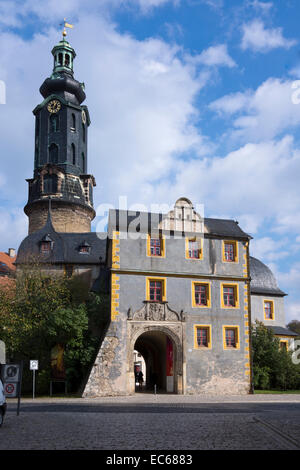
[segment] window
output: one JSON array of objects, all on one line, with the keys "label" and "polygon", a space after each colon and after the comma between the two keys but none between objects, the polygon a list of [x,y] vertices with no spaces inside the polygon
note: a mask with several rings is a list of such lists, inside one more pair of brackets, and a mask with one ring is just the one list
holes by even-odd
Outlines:
[{"label": "window", "polygon": [[74,143],[72,143],[71,146],[72,163],[74,165],[76,165],[76,149]]},{"label": "window", "polygon": [[71,123],[71,130],[74,131],[76,130],[76,119],[75,114],[72,114],[71,119],[72,120]]},{"label": "window", "polygon": [[53,174],[45,174],[43,178],[43,190],[44,194],[58,193],[57,192],[57,175]]},{"label": "window", "polygon": [[42,241],[40,245],[40,251],[42,254],[46,254],[50,253],[51,249],[51,241]]},{"label": "window", "polygon": [[238,262],[238,251],[237,242],[235,241],[224,241],[223,244],[223,261],[226,262]]},{"label": "window", "polygon": [[83,174],[85,171],[85,157],[83,152],[82,154],[82,168]]},{"label": "window", "polygon": [[222,308],[238,308],[239,306],[238,293],[238,284],[221,284],[221,304]]},{"label": "window", "polygon": [[155,239],[151,238],[150,241],[150,250],[151,256],[161,256],[161,239],[159,238]]},{"label": "window", "polygon": [[264,314],[265,320],[274,320],[274,302],[270,300],[264,300]]},{"label": "window", "polygon": [[65,54],[65,66],[68,67],[70,66],[70,58],[69,54]]},{"label": "window", "polygon": [[162,282],[160,281],[150,281],[150,300],[155,301],[161,301],[162,299]]},{"label": "window", "polygon": [[82,134],[83,142],[85,142],[86,138],[86,129],[84,124],[82,124]]},{"label": "window", "polygon": [[192,285],[192,306],[195,307],[209,307],[211,306],[210,285],[209,283],[204,283],[194,282],[193,280]]},{"label": "window", "polygon": [[146,300],[155,302],[161,302],[166,300],[166,282],[165,278],[147,278],[146,281],[147,285],[146,286],[147,291],[146,294]]},{"label": "window", "polygon": [[240,345],[239,344],[239,327],[237,326],[223,326],[223,335],[224,349],[239,349]]},{"label": "window", "polygon": [[165,255],[165,241],[163,237],[161,236],[153,237],[150,235],[148,235],[147,250],[147,256],[160,257],[164,257]]},{"label": "window", "polygon": [[50,132],[53,133],[58,132],[59,128],[59,116],[55,114],[51,114],[49,120],[50,118]]},{"label": "window", "polygon": [[186,258],[189,259],[202,259],[203,249],[202,251],[203,241],[202,239],[198,239],[195,237],[191,238],[186,238]]},{"label": "window", "polygon": [[211,349],[211,326],[209,325],[195,325],[194,328],[194,348],[197,349]]},{"label": "window", "polygon": [[89,254],[90,252],[91,247],[85,240],[79,247],[79,253],[84,254]]},{"label": "window", "polygon": [[49,163],[57,164],[58,162],[58,146],[56,144],[52,143],[49,148]]},{"label": "window", "polygon": [[280,340],[280,341],[279,345],[281,350],[288,351],[288,340]]}]

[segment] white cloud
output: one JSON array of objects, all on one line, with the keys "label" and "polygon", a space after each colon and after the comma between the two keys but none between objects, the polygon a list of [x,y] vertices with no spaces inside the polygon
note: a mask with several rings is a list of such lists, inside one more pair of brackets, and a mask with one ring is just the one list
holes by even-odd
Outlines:
[{"label": "white cloud", "polygon": [[199,55],[194,59],[199,63],[205,65],[209,67],[214,66],[226,66],[231,68],[237,66],[233,59],[229,55],[227,49],[227,44],[221,44],[216,46],[212,46],[205,50]]},{"label": "white cloud", "polygon": [[265,14],[269,13],[269,12],[273,6],[273,3],[271,2],[262,2],[258,0],[248,1],[248,5],[252,7],[256,10]]},{"label": "white cloud", "polygon": [[298,105],[293,103],[293,93],[300,93],[292,87],[293,81],[289,80],[282,80],[275,78],[269,78],[254,91],[249,89],[243,93],[240,92],[226,95],[210,104],[210,108],[221,114],[237,115],[233,122],[234,129],[231,133],[232,137],[241,139],[244,141],[264,141],[279,136],[282,132],[300,125],[300,104]]},{"label": "white cloud", "polygon": [[266,29],[262,21],[258,19],[254,19],[251,23],[243,24],[242,29],[243,35],[242,39],[241,48],[244,50],[250,49],[256,52],[266,53],[275,48],[283,48],[288,49],[297,44],[297,40],[291,40],[284,38],[282,32],[282,28]]},{"label": "white cloud", "polygon": [[289,245],[286,239],[275,240],[269,237],[264,237],[260,238],[256,238],[251,241],[251,255],[259,259],[263,259],[266,262],[270,262],[285,258],[290,255],[286,248],[290,246]]},{"label": "white cloud", "polygon": [[80,0],[60,0],[58,9],[57,0],[25,0],[21,2],[17,0],[1,0],[0,7],[0,24],[7,26],[22,27],[23,19],[36,15],[47,24],[59,19],[61,23],[63,17],[68,17],[69,22],[77,21],[82,15],[100,13],[105,14],[109,14],[121,8],[130,8],[142,14],[147,14],[155,8],[168,4],[176,6],[179,5],[181,0],[100,0],[86,0],[83,2]]}]

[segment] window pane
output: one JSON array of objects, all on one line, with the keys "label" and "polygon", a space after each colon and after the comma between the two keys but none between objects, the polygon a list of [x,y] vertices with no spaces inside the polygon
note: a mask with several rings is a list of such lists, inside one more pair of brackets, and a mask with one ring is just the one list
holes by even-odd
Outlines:
[{"label": "window pane", "polygon": [[234,246],[232,243],[225,243],[225,260],[228,261],[234,261],[235,257],[235,253]]},{"label": "window pane", "polygon": [[160,238],[156,239],[152,238],[150,240],[150,249],[151,255],[156,256],[161,256],[161,240]]},{"label": "window pane", "polygon": [[272,303],[270,302],[265,302],[265,315],[266,319],[272,319],[273,315],[272,314]]},{"label": "window pane", "polygon": [[158,281],[150,281],[150,300],[155,301],[161,301],[162,299],[162,282]]},{"label": "window pane", "polygon": [[235,294],[234,287],[225,287],[223,288],[224,304],[226,306],[235,306]]},{"label": "window pane", "polygon": [[194,241],[189,241],[189,255],[188,253],[189,258],[194,258],[198,259],[200,256],[200,251],[198,242]]},{"label": "window pane", "polygon": [[207,286],[205,285],[195,285],[195,303],[198,305],[207,305]]},{"label": "window pane", "polygon": [[203,346],[207,347],[208,345],[208,329],[206,328],[197,328],[197,343],[199,347]]},{"label": "window pane", "polygon": [[229,347],[236,347],[236,331],[235,329],[231,329],[227,328],[226,331],[226,346]]}]

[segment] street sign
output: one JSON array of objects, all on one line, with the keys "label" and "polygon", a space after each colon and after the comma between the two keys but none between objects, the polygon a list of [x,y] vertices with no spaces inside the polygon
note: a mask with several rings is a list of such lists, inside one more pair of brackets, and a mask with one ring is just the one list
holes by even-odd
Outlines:
[{"label": "street sign", "polygon": [[3,364],[2,367],[2,376],[3,382],[9,383],[14,382],[19,382],[20,378],[20,364]]},{"label": "street sign", "polygon": [[13,398],[17,396],[17,383],[5,383],[4,386],[4,392],[5,396],[9,398]]},{"label": "street sign", "polygon": [[30,370],[38,370],[38,360],[30,360]]},{"label": "street sign", "polygon": [[21,391],[22,380],[23,364],[23,360],[19,363],[7,364],[1,364],[1,379],[3,383],[4,393],[7,398],[18,398],[17,411],[18,416],[20,411]]}]

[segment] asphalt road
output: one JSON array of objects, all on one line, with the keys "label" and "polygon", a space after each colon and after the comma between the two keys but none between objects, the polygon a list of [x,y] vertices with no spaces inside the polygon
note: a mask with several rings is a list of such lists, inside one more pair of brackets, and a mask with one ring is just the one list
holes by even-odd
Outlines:
[{"label": "asphalt road", "polygon": [[113,399],[109,401],[76,399],[70,400],[27,400],[22,403],[20,415],[16,416],[16,403],[9,403],[7,416],[0,432],[0,450],[16,450],[55,450],[91,449],[104,450],[241,450],[300,450],[300,401],[293,398],[291,403],[280,401],[270,402],[270,398],[256,400],[252,397],[241,402],[217,402],[185,397],[174,400],[165,396],[154,400],[129,398]]}]

